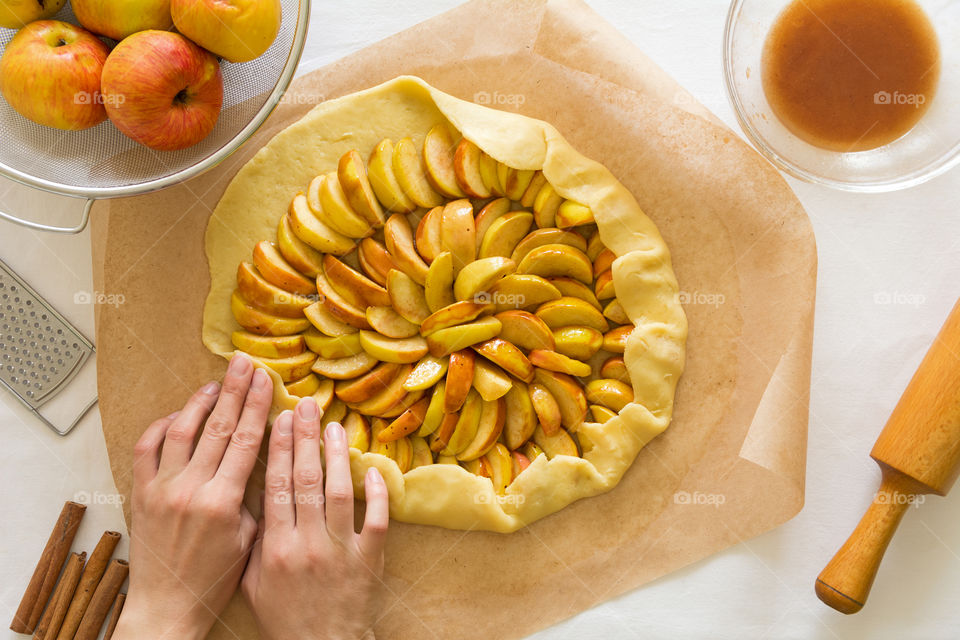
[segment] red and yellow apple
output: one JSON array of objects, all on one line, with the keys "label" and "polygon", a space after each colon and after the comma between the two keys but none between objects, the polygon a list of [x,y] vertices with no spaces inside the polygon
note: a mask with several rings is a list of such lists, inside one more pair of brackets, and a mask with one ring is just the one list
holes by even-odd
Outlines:
[{"label": "red and yellow apple", "polygon": [[119,40],[140,31],[155,29],[160,30],[170,30],[173,25],[170,8],[170,0],[72,0],[71,5],[78,22],[90,31]]},{"label": "red and yellow apple", "polygon": [[67,0],[0,0],[0,27],[15,29],[19,29],[34,21],[51,17],[60,11],[65,4]]},{"label": "red and yellow apple", "polygon": [[172,18],[178,30],[196,43],[230,62],[246,62],[257,58],[267,50],[276,38],[281,22],[281,5],[279,0],[172,0],[171,5]]}]

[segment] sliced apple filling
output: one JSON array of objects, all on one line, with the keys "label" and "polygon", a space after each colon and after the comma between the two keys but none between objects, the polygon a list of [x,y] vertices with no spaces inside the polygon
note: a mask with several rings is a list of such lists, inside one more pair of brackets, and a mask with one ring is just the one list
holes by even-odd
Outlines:
[{"label": "sliced apple filling", "polygon": [[278,373],[290,395],[315,397],[327,422],[342,422],[351,447],[391,458],[403,473],[430,464],[456,464],[489,480],[500,494],[539,456],[581,456],[578,428],[586,421],[606,423],[634,398],[623,356],[633,325],[616,297],[613,274],[614,253],[602,244],[591,209],[558,193],[541,171],[506,166],[442,123],[429,130],[420,149],[411,138],[378,143],[365,164],[358,150],[343,155],[335,172],[317,176],[302,193],[295,194],[273,241],[264,240],[255,246],[252,262],[241,262],[230,308],[242,329],[233,333],[233,346],[255,357]]}]

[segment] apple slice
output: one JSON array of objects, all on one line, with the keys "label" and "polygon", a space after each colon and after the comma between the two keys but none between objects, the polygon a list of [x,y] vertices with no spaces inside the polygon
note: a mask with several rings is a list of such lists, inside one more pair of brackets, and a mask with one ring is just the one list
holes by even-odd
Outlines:
[{"label": "apple slice", "polygon": [[585,388],[587,399],[590,403],[606,407],[615,412],[619,413],[626,405],[634,400],[633,390],[630,386],[618,380],[612,379],[595,379],[588,383]]},{"label": "apple slice", "polygon": [[542,449],[533,441],[528,441],[522,446],[521,451],[532,463],[538,456],[545,455]]},{"label": "apple slice", "polygon": [[506,214],[493,221],[485,233],[480,244],[478,257],[485,258],[495,256],[510,257],[520,241],[526,236],[533,221],[533,216],[529,213],[522,211],[514,211]]},{"label": "apple slice", "polygon": [[615,287],[613,279],[612,269],[608,269],[599,275],[596,280],[595,289],[596,297],[600,300],[606,300],[615,297]]},{"label": "apple slice", "polygon": [[565,374],[537,368],[535,377],[537,382],[544,386],[554,397],[560,409],[563,426],[569,429],[577,429],[587,415],[587,399],[583,390],[575,379]]},{"label": "apple slice", "polygon": [[435,464],[446,464],[455,465],[459,466],[456,457],[450,456],[438,455]]},{"label": "apple slice", "polygon": [[385,286],[387,273],[392,269],[399,269],[399,267],[382,244],[372,238],[365,238],[358,244],[358,259],[366,274],[381,286]]},{"label": "apple slice", "polygon": [[612,411],[606,407],[598,405],[590,405],[589,409],[595,422],[602,424],[617,416],[617,413]]},{"label": "apple slice", "polygon": [[398,443],[396,441],[382,442],[379,439],[379,435],[389,424],[386,420],[376,417],[371,420],[371,439],[369,452],[381,455],[392,460],[396,460]]},{"label": "apple slice", "polygon": [[572,278],[564,277],[553,277],[548,280],[560,291],[563,296],[580,298],[598,310],[602,310],[602,306],[591,288],[579,281]]},{"label": "apple slice", "polygon": [[398,141],[393,151],[392,166],[395,177],[402,191],[417,205],[428,209],[443,204],[444,198],[434,190],[427,179],[425,166],[412,139],[408,137]]},{"label": "apple slice", "polygon": [[607,305],[603,310],[603,315],[615,324],[632,324],[632,321],[623,308],[619,300],[615,298],[607,304]]},{"label": "apple slice", "polygon": [[411,466],[411,470],[420,467],[434,464],[433,455],[425,438],[421,437],[416,437],[410,436],[413,448],[413,457]]},{"label": "apple slice", "polygon": [[293,293],[307,296],[316,295],[315,283],[294,268],[283,256],[274,243],[267,241],[261,241],[255,246],[253,256],[254,265],[265,280],[280,288]]},{"label": "apple slice", "polygon": [[437,358],[427,355],[418,362],[402,386],[408,391],[424,390],[432,387],[441,380],[447,372],[449,360],[445,358]]},{"label": "apple slice", "polygon": [[558,289],[540,276],[514,273],[505,277],[494,285],[490,290],[491,300],[495,303],[497,312],[511,309],[526,308],[534,308],[548,301],[559,299],[561,295]]},{"label": "apple slice", "polygon": [[393,459],[399,468],[401,473],[406,473],[412,468],[414,451],[412,443],[409,438],[405,437],[394,441],[396,447],[393,451]]},{"label": "apple slice", "polygon": [[479,316],[492,310],[493,306],[489,303],[470,300],[465,300],[452,303],[434,312],[422,320],[420,324],[420,334],[428,336],[439,330],[473,321]]},{"label": "apple slice", "polygon": [[511,201],[507,198],[497,198],[486,204],[477,214],[475,220],[475,225],[477,240],[477,251],[479,251],[486,233],[494,222],[511,211]]},{"label": "apple slice", "polygon": [[434,189],[447,198],[464,198],[465,194],[458,184],[454,163],[457,145],[453,131],[444,123],[439,123],[430,129],[425,137],[423,147],[423,157],[427,176]]},{"label": "apple slice", "polygon": [[595,277],[599,277],[599,275],[612,268],[613,263],[616,259],[616,254],[611,250],[605,247],[592,262],[594,275]]},{"label": "apple slice", "polygon": [[420,436],[425,437],[437,430],[443,420],[444,416],[443,408],[445,392],[445,384],[442,379],[433,388],[428,406],[418,434]]},{"label": "apple slice", "polygon": [[364,309],[357,305],[353,304],[341,296],[338,291],[334,288],[325,274],[319,274],[316,279],[317,287],[323,306],[335,317],[342,322],[359,329],[369,329],[371,325],[367,322]]},{"label": "apple slice", "polygon": [[448,355],[455,351],[461,350],[494,338],[499,334],[502,324],[494,317],[485,317],[470,323],[458,325],[435,331],[426,337],[427,342],[431,355],[438,357]]},{"label": "apple slice", "polygon": [[314,372],[322,376],[336,380],[349,380],[360,376],[371,370],[380,361],[364,352],[355,355],[342,358],[330,359],[317,359],[311,367]]},{"label": "apple slice", "polygon": [[527,385],[515,380],[512,387],[504,397],[507,411],[503,435],[506,445],[511,449],[516,449],[522,446],[532,435],[539,422],[530,398]]},{"label": "apple slice", "polygon": [[456,454],[458,459],[462,461],[470,461],[481,457],[494,447],[503,430],[506,417],[506,403],[502,398],[492,401],[483,401],[478,425],[475,436],[471,442],[462,450]]},{"label": "apple slice", "polygon": [[[294,231],[289,214],[285,214],[278,225],[277,234],[277,240],[280,253],[291,266],[309,278],[314,278],[322,269],[322,254],[301,240]],[[315,288],[314,282],[310,281],[311,288]]]},{"label": "apple slice", "polygon": [[562,429],[557,433],[553,435],[547,435],[540,426],[535,431],[533,437],[537,445],[541,448],[548,459],[552,459],[558,456],[563,455],[575,457],[579,457],[579,451],[574,440],[566,431]]},{"label": "apple slice", "polygon": [[333,229],[316,217],[309,208],[305,195],[301,193],[294,197],[289,210],[291,226],[295,234],[305,243],[319,252],[337,255],[344,255],[351,252],[355,245],[354,239],[348,237]]},{"label": "apple slice", "polygon": [[349,447],[357,449],[363,452],[367,452],[370,448],[372,436],[370,424],[365,417],[355,412],[350,411],[343,420],[342,426],[346,434],[346,440]]},{"label": "apple slice", "polygon": [[634,328],[634,325],[624,325],[611,330],[604,334],[603,343],[603,349],[611,353],[624,354],[627,342]]},{"label": "apple slice", "polygon": [[336,172],[327,173],[321,185],[319,195],[323,210],[314,212],[317,216],[345,235],[354,238],[360,238],[372,235],[374,228],[370,222],[353,210],[341,186]]},{"label": "apple slice", "polygon": [[558,228],[568,228],[590,224],[595,222],[593,211],[587,206],[572,200],[566,200],[560,205],[555,217],[555,223]]},{"label": "apple slice", "polygon": [[359,339],[359,333],[355,332],[338,336],[327,336],[318,331],[308,331],[303,336],[309,349],[325,359],[331,359],[352,356],[363,351]]},{"label": "apple slice", "polygon": [[587,245],[586,253],[591,262],[595,262],[601,252],[605,250],[606,248],[599,234],[599,230],[595,230],[589,237]]},{"label": "apple slice", "polygon": [[551,244],[564,244],[584,252],[588,249],[586,240],[579,233],[553,228],[541,228],[528,233],[516,246],[511,255],[512,259],[519,264],[529,252],[536,248]]},{"label": "apple slice", "polygon": [[377,437],[379,442],[388,442],[399,439],[408,435],[419,429],[423,421],[429,401],[430,400],[425,398],[413,404],[379,433]]},{"label": "apple slice", "polygon": [[475,390],[469,389],[469,392],[459,412],[459,418],[446,448],[441,452],[446,455],[456,455],[465,449],[470,445],[477,435],[482,411],[483,401]]},{"label": "apple slice", "polygon": [[[321,417],[321,424],[324,429],[332,422],[342,422],[345,418],[348,412],[346,405],[334,397],[327,408],[324,411]],[[332,383],[332,380],[327,380],[327,382]]]},{"label": "apple slice", "polygon": [[508,373],[525,382],[531,382],[534,377],[534,369],[529,360],[518,347],[500,338],[494,338],[473,346],[474,350],[478,353],[499,366]]},{"label": "apple slice", "polygon": [[574,278],[589,286],[593,284],[593,270],[592,265],[583,251],[565,244],[553,243],[534,248],[520,261],[517,273],[538,275],[547,278],[561,276],[565,276]]},{"label": "apple slice", "polygon": [[352,304],[362,308],[369,305],[376,306],[389,306],[391,302],[387,290],[332,255],[326,255],[323,262],[325,275],[331,286],[346,300]]},{"label": "apple slice", "polygon": [[251,305],[237,290],[231,297],[231,310],[238,324],[249,332],[260,335],[285,336],[301,333],[311,325],[306,318],[291,318],[276,316],[265,312]]},{"label": "apple slice", "polygon": [[451,252],[442,252],[435,257],[429,267],[424,286],[426,302],[431,312],[435,312],[444,307],[451,305],[456,301],[453,292],[453,258]]},{"label": "apple slice", "polygon": [[555,346],[553,334],[548,326],[538,317],[524,310],[509,310],[498,313],[494,316],[501,321],[502,327],[499,337],[525,350],[540,349],[553,350]]},{"label": "apple slice", "polygon": [[597,309],[580,298],[566,296],[545,303],[539,306],[536,311],[536,315],[552,329],[569,326],[586,326],[605,333],[609,328],[607,321]]},{"label": "apple slice", "polygon": [[328,336],[335,337],[357,333],[358,329],[341,321],[328,311],[322,302],[317,302],[304,309],[304,314],[309,322],[321,333]]},{"label": "apple slice", "polygon": [[324,418],[326,418],[326,413],[336,399],[334,395],[334,380],[327,378],[320,378],[320,383],[317,389],[313,394],[313,398],[318,406],[319,411],[322,413]]},{"label": "apple slice", "polygon": [[285,388],[288,394],[298,397],[304,397],[311,396],[319,389],[321,382],[320,378],[311,372],[300,378],[285,384]]},{"label": "apple slice", "polygon": [[367,321],[375,331],[390,338],[409,338],[419,334],[419,326],[405,319],[392,308],[387,306],[373,306],[366,309]]},{"label": "apple slice", "polygon": [[238,292],[252,305],[267,313],[278,316],[294,318],[299,318],[303,316],[303,310],[314,302],[310,298],[287,291],[267,281],[250,262],[241,262],[238,267],[237,276]]},{"label": "apple slice", "polygon": [[244,331],[234,331],[231,336],[233,345],[239,350],[256,357],[281,358],[297,355],[303,352],[306,346],[303,335],[273,336],[258,335]]},{"label": "apple slice", "polygon": [[624,358],[620,356],[614,356],[609,358],[601,365],[600,372],[600,377],[608,379],[614,379],[629,385],[631,384],[630,376],[624,361]]},{"label": "apple slice", "polygon": [[397,180],[392,166],[394,153],[394,146],[391,140],[385,138],[375,148],[371,155],[368,167],[368,175],[371,186],[381,204],[389,210],[396,213],[407,213],[416,209],[417,205],[407,196]]},{"label": "apple slice", "polygon": [[550,392],[542,385],[538,383],[531,383],[528,389],[532,405],[537,415],[538,420],[545,433],[549,436],[555,435],[562,427],[561,415],[559,406],[556,400]]},{"label": "apple slice", "polygon": [[460,410],[472,386],[475,355],[471,350],[463,349],[450,354],[445,381],[444,412],[451,413]]},{"label": "apple slice", "polygon": [[[487,478],[491,478],[492,474],[492,469],[488,461],[484,456],[479,458],[461,463],[462,467],[471,473],[480,477]],[[453,459],[458,460],[455,456]]]},{"label": "apple slice", "polygon": [[400,214],[393,214],[388,219],[384,228],[384,236],[387,248],[392,259],[396,266],[420,285],[425,283],[428,266],[421,258],[414,246],[411,228],[406,218]]},{"label": "apple slice", "polygon": [[351,408],[364,415],[373,416],[380,416],[391,408],[397,405],[403,406],[403,401],[409,394],[404,390],[402,385],[413,366],[405,363],[390,382],[383,389],[367,400],[357,403],[348,403]]},{"label": "apple slice", "polygon": [[472,300],[485,303],[489,302],[489,295],[483,295],[497,282],[507,275],[512,274],[516,269],[516,264],[508,258],[500,257],[490,257],[475,260],[462,268],[456,277],[454,285],[454,293],[456,298],[461,301]]},{"label": "apple slice", "polygon": [[557,193],[551,184],[545,183],[541,188],[534,200],[533,209],[535,222],[539,228],[554,228],[556,225],[556,214],[560,206],[565,199]]},{"label": "apple slice", "polygon": [[533,179],[536,172],[535,170],[523,170],[510,167],[507,169],[505,179],[502,171],[499,173],[506,197],[518,202],[522,200],[523,196]]},{"label": "apple slice", "polygon": [[485,152],[481,152],[479,169],[485,187],[489,189],[491,196],[496,196],[501,197],[505,195],[498,174],[500,163]]},{"label": "apple slice", "polygon": [[530,466],[531,462],[526,456],[518,451],[512,451],[511,454],[513,458],[513,474],[515,478]]},{"label": "apple slice", "polygon": [[603,334],[591,327],[579,326],[568,326],[559,328],[553,332],[555,344],[554,350],[561,354],[584,362],[589,361],[603,346]]},{"label": "apple slice", "polygon": [[482,199],[490,197],[490,189],[484,183],[480,168],[481,151],[478,146],[463,137],[459,143],[454,154],[453,168],[456,180],[460,188],[471,198]]},{"label": "apple slice", "polygon": [[475,360],[474,369],[473,386],[484,400],[489,402],[502,397],[509,391],[513,384],[512,379],[498,367],[482,358]]},{"label": "apple slice", "polygon": [[506,488],[513,482],[513,459],[508,449],[500,443],[496,443],[484,456],[490,464],[492,472],[491,477],[495,492],[499,495],[504,495]]},{"label": "apple slice", "polygon": [[441,219],[441,244],[443,251],[449,251],[453,256],[454,274],[455,276],[467,265],[473,262],[476,256],[476,232],[473,207],[469,200],[462,199],[449,202],[444,207]]},{"label": "apple slice", "polygon": [[531,351],[528,355],[530,362],[536,367],[566,374],[577,377],[587,377],[592,373],[592,369],[589,364],[569,357],[554,351],[536,349]]},{"label": "apple slice", "polygon": [[356,404],[370,399],[387,387],[400,373],[402,365],[391,363],[380,363],[368,372],[354,379],[340,380],[336,383],[334,392],[339,399],[346,403]]},{"label": "apple slice", "polygon": [[317,358],[316,354],[306,350],[306,352],[286,358],[277,359],[271,358],[258,358],[259,361],[277,373],[285,383],[291,382],[307,376],[311,370],[311,366]]},{"label": "apple slice", "polygon": [[[460,417],[458,412],[444,414],[439,426],[432,434],[430,440],[430,447],[432,451],[438,453],[445,450],[456,428]],[[441,463],[440,457],[436,462]],[[455,465],[457,460],[453,458]]]},{"label": "apple slice", "polygon": [[388,273],[387,282],[387,290],[394,310],[401,316],[409,322],[419,324],[431,314],[426,300],[424,288],[404,272],[397,270],[392,270]]},{"label": "apple slice", "polygon": [[372,226],[378,227],[383,225],[385,218],[383,210],[371,186],[363,159],[358,150],[351,150],[342,156],[338,164],[338,180],[350,206]]},{"label": "apple slice", "polygon": [[545,175],[540,171],[536,171],[533,178],[519,200],[521,205],[526,208],[532,207],[535,203],[537,196],[543,187],[547,182]]},{"label": "apple slice", "polygon": [[427,263],[431,263],[438,254],[442,252],[441,237],[441,220],[443,208],[441,205],[433,208],[422,217],[417,226],[415,236],[415,248]]},{"label": "apple slice", "polygon": [[402,339],[387,338],[375,332],[361,330],[360,335],[360,341],[363,348],[367,353],[381,361],[402,364],[406,364],[418,361],[428,353],[428,348],[425,340],[418,336]]}]

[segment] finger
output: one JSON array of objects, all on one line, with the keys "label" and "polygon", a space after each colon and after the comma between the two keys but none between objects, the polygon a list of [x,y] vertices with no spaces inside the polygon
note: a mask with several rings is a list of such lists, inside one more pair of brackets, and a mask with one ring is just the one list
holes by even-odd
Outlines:
[{"label": "finger", "polygon": [[273,395],[273,387],[269,375],[262,369],[257,369],[253,374],[251,383],[237,427],[228,445],[216,474],[216,478],[222,478],[231,487],[237,489],[236,493],[242,499],[244,488],[256,464]]},{"label": "finger", "polygon": [[160,457],[160,452],[167,430],[179,413],[175,412],[169,416],[160,419],[151,424],[143,433],[134,448],[134,459],[133,468],[135,485],[141,486],[152,480],[158,472]]},{"label": "finger", "polygon": [[353,489],[350,470],[350,459],[344,429],[339,423],[330,423],[324,431],[326,470],[325,492],[327,529],[333,538],[343,543],[351,539],[354,533],[354,512]]},{"label": "finger", "polygon": [[284,411],[275,420],[270,434],[268,457],[265,479],[264,514],[266,530],[271,531],[276,528],[282,531],[292,529],[295,524],[294,491],[292,479],[293,471],[293,416],[291,411]]},{"label": "finger", "polygon": [[258,528],[257,535],[241,580],[241,589],[248,602],[252,605],[254,600],[259,582],[265,524],[264,517],[261,516],[258,522]]},{"label": "finger", "polygon": [[324,515],[323,474],[320,455],[320,427],[319,412],[316,402],[311,398],[305,398],[300,400],[294,413],[294,463],[293,472],[297,527],[303,527],[308,530],[323,529]]},{"label": "finger", "polygon": [[361,554],[370,564],[377,566],[382,558],[389,522],[389,505],[387,489],[379,470],[372,466],[368,471],[365,478],[366,511],[363,525],[358,542]]},{"label": "finger", "polygon": [[220,389],[219,382],[210,382],[191,396],[184,408],[169,427],[166,434],[162,450],[159,471],[169,473],[179,473],[188,463],[193,451],[195,438],[197,434],[216,402]]},{"label": "finger", "polygon": [[252,361],[244,354],[236,352],[230,362],[216,405],[207,421],[189,465],[190,470],[206,480],[215,475],[230,441],[237,428],[239,419],[244,406],[253,373]]}]

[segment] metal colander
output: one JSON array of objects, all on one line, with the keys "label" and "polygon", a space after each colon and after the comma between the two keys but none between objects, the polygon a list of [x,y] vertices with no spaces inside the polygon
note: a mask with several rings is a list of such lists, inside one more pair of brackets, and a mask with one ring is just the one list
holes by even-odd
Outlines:
[{"label": "metal colander", "polygon": [[[69,227],[55,227],[0,211],[0,217],[35,229],[73,233],[81,231],[86,225],[94,199],[137,195],[183,181],[212,167],[233,152],[256,131],[280,100],[292,79],[303,49],[310,12],[310,0],[281,0],[282,22],[276,41],[261,57],[249,62],[236,64],[222,61],[224,103],[218,122],[209,136],[195,146],[174,152],[158,152],[138,144],[125,136],[108,121],[83,131],[69,132],[38,125],[21,116],[0,97],[0,174],[21,183],[61,195],[85,199],[80,223]],[[14,30],[0,28],[0,55],[15,34]],[[78,24],[68,6],[57,15],[56,19]]]}]

